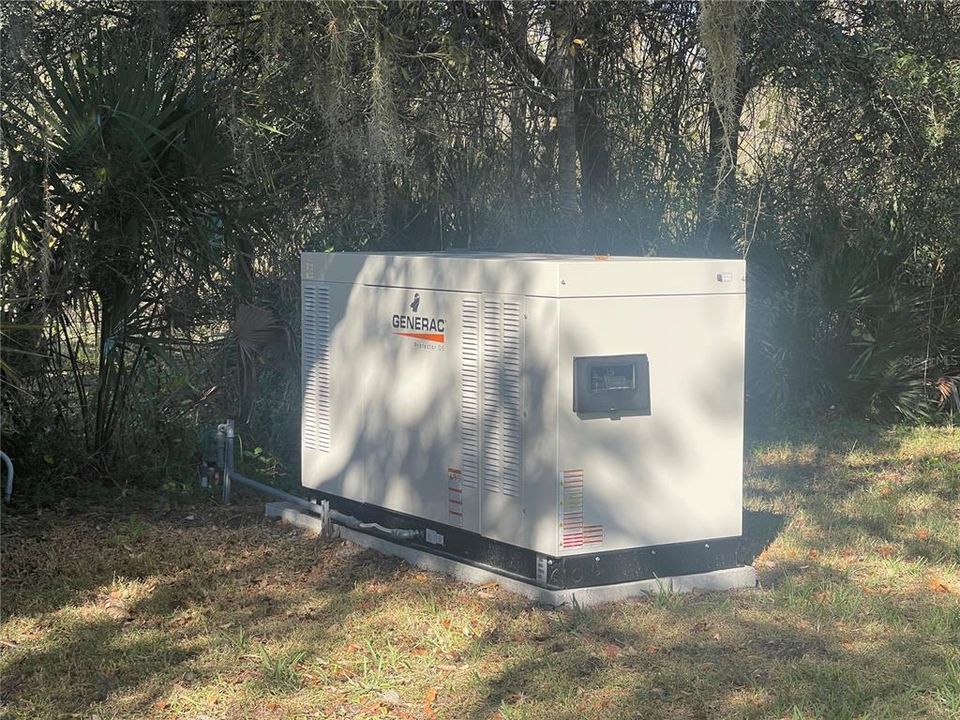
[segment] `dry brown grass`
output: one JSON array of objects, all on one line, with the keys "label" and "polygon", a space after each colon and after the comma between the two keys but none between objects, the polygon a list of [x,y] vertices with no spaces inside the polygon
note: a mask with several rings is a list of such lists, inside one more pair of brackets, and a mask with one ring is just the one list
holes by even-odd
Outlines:
[{"label": "dry brown grass", "polygon": [[751,509],[785,513],[788,523],[758,560],[762,589],[735,593],[657,597],[590,610],[541,608],[492,587],[469,587],[337,541],[323,541],[262,518],[259,501],[224,509],[210,501],[164,513],[131,504],[67,515],[7,516],[3,525],[2,717],[7,718],[420,718],[960,718],[960,432],[946,428],[880,432],[843,426],[823,435],[756,448],[749,459],[747,500]]}]

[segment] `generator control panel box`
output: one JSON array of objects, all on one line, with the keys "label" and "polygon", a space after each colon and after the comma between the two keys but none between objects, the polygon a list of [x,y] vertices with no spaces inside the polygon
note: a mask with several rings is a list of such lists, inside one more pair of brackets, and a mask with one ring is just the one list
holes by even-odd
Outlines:
[{"label": "generator control panel box", "polygon": [[[423,545],[515,574],[534,574],[543,584],[574,584],[593,571],[594,580],[656,574],[662,558],[696,556],[711,565],[733,562],[717,550],[741,535],[745,264],[739,260],[450,253],[375,254],[355,253],[305,253],[302,257],[302,482],[304,487],[382,525],[421,528]],[[564,577],[549,574],[562,565]]]},{"label": "generator control panel box", "polygon": [[625,415],[650,415],[649,362],[645,354],[638,355],[574,357],[574,411],[581,417],[619,418]]}]

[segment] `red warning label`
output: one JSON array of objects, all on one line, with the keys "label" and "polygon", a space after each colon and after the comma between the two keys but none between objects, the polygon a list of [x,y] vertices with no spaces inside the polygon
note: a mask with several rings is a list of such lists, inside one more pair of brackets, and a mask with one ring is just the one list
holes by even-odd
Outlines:
[{"label": "red warning label", "polygon": [[601,525],[588,525],[584,524],[583,506],[584,502],[584,474],[582,469],[571,469],[562,471],[560,481],[560,511],[559,524],[561,549],[574,549],[588,546],[601,545],[603,541],[603,529]]}]

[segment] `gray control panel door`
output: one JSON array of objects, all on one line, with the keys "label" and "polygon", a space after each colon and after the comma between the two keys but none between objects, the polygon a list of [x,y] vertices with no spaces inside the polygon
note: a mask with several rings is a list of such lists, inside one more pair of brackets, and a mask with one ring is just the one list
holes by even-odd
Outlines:
[{"label": "gray control panel door", "polygon": [[574,383],[573,410],[581,419],[600,418],[616,418],[651,414],[649,363],[646,353],[645,354],[574,357]]}]

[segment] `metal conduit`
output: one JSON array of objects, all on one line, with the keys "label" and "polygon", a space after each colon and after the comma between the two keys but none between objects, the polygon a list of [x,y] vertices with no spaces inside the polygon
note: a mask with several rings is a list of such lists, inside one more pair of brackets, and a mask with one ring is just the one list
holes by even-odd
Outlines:
[{"label": "metal conduit", "polygon": [[9,503],[11,499],[13,489],[14,471],[14,467],[12,462],[6,453],[0,451],[0,456],[7,471],[5,488],[4,493],[4,502]]},{"label": "metal conduit", "polygon": [[415,529],[388,528],[377,523],[362,522],[357,518],[332,509],[326,509],[320,505],[261,482],[254,480],[236,472],[233,468],[233,448],[235,433],[234,420],[228,420],[217,428],[217,459],[223,470],[223,487],[222,500],[224,505],[230,504],[231,486],[234,481],[265,494],[290,503],[308,512],[320,515],[327,521],[336,523],[352,529],[361,530],[373,530],[398,540],[411,540],[421,536],[423,531]]}]

